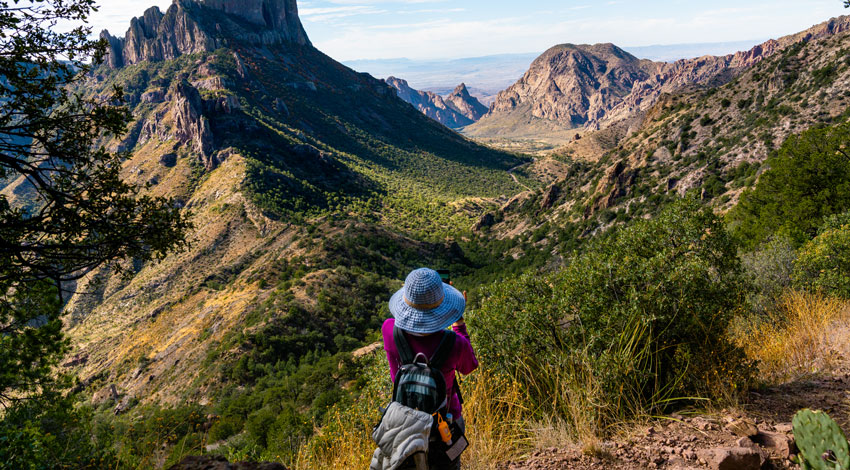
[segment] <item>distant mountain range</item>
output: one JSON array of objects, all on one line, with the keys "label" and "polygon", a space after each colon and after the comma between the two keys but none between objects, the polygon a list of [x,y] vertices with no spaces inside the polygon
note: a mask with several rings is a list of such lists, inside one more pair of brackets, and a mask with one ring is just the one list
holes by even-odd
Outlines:
[{"label": "distant mountain range", "polygon": [[672,62],[663,62],[640,59],[627,51],[612,44],[580,45],[566,44],[553,47],[537,58],[522,78],[498,95],[488,114],[475,124],[464,129],[465,134],[478,138],[521,138],[551,136],[575,129],[600,129],[613,123],[629,119],[650,108],[664,95],[693,87],[715,87],[727,83],[752,66],[794,44],[832,36],[850,29],[850,18],[840,17],[818,25],[800,33],[765,42],[745,51],[719,56],[709,55]]},{"label": "distant mountain range", "polygon": [[[343,61],[344,64],[358,71],[369,73],[378,78],[386,78],[392,76],[403,78],[415,89],[432,92],[439,95],[445,95],[451,92],[458,83],[466,83],[471,94],[488,107],[493,102],[496,94],[510,86],[526,72],[530,64],[539,56],[540,52],[518,54],[508,54],[445,60],[414,60],[405,58]],[[637,47],[624,47],[623,49],[639,58],[657,61],[672,61],[709,55],[723,55],[750,48],[761,41],[751,40],[749,41],[694,44],[660,45]]]}]

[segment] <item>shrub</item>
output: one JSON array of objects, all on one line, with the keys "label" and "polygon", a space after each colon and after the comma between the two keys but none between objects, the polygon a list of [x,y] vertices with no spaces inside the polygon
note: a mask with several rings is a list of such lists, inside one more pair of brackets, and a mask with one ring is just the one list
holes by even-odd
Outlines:
[{"label": "shrub", "polygon": [[815,236],[825,217],[846,211],[850,204],[850,157],[845,148],[850,139],[850,125],[843,124],[833,127],[809,130],[786,140],[775,157],[768,160],[769,169],[762,174],[755,188],[742,194],[739,204],[730,212],[729,218],[735,234],[749,247],[756,246],[777,232],[787,234],[798,246]]},{"label": "shrub", "polygon": [[767,312],[775,307],[776,302],[792,284],[792,275],[797,254],[792,242],[787,236],[775,236],[761,246],[755,251],[741,255],[742,262],[747,280],[750,282],[751,291],[749,302],[755,312],[762,314]]},{"label": "shrub", "polygon": [[64,468],[85,469],[118,468],[118,462],[108,443],[93,439],[91,410],[84,408],[74,408],[73,399],[49,393],[17,403],[5,410],[5,414],[0,422],[0,470],[48,470]]},{"label": "shrub", "polygon": [[799,252],[799,257],[794,267],[794,281],[800,287],[846,298],[850,298],[850,211],[839,216],[830,217],[820,231],[818,236],[803,246]]},{"label": "shrub", "polygon": [[518,377],[541,416],[555,412],[578,429],[579,425],[569,403],[578,400],[587,404],[592,415],[578,418],[593,421],[589,427],[598,429],[613,420],[663,407],[670,396],[716,395],[726,390],[724,383],[739,385],[748,379],[750,370],[741,351],[726,339],[725,332],[733,315],[743,307],[743,282],[736,247],[719,218],[692,198],[674,203],[655,219],[639,221],[602,241],[590,242],[588,250],[572,259],[563,271],[547,276],[529,274],[487,288],[481,309],[469,318],[481,360],[486,367]]}]

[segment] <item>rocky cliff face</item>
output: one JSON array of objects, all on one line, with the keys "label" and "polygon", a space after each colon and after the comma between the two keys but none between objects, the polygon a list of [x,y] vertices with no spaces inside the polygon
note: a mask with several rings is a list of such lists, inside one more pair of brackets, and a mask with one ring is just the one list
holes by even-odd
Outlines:
[{"label": "rocky cliff face", "polygon": [[412,105],[427,116],[450,128],[459,128],[472,124],[488,111],[479,101],[470,95],[464,83],[457,87],[452,94],[445,98],[431,92],[416,90],[410,87],[407,81],[394,77],[387,77],[386,83],[396,89],[398,97]]},{"label": "rocky cliff face", "polygon": [[616,106],[602,118],[590,123],[592,128],[600,128],[614,122],[629,118],[654,106],[662,95],[676,92],[690,85],[709,86],[717,86],[727,83],[756,64],[795,44],[823,39],[850,30],[850,16],[835,18],[799,33],[783,37],[777,40],[770,40],[749,50],[725,56],[708,56],[692,59],[680,60],[673,63],[656,63],[657,72],[644,82],[638,83],[630,93]]},{"label": "rocky cliff face", "polygon": [[552,125],[541,126],[540,121],[557,124],[563,129],[583,128],[598,129],[634,116],[651,108],[662,95],[679,91],[688,86],[718,86],[728,82],[745,70],[793,44],[825,38],[850,29],[850,17],[839,17],[797,34],[766,42],[747,51],[720,57],[708,56],[669,63],[639,60],[613,45],[607,44],[588,46],[563,45],[554,47],[535,60],[528,71],[516,84],[499,94],[489,113],[467,131],[474,136],[504,135],[504,130],[520,121],[523,123],[521,131],[527,134],[549,131]]},{"label": "rocky cliff face", "polygon": [[235,41],[255,45],[269,45],[289,42],[301,45],[311,45],[300,21],[295,0],[176,0],[164,14],[158,7],[149,8],[142,17],[134,18],[124,38],[116,38],[107,31],[101,32],[101,38],[106,39],[109,44],[107,63],[112,69],[145,61],[160,61],[173,59],[185,54],[211,51]]},{"label": "rocky cliff face", "polygon": [[489,109],[478,101],[475,97],[471,96],[465,84],[461,83],[453,92],[444,99],[445,103],[457,112],[474,121],[478,121],[481,117],[487,113]]},{"label": "rocky cliff face", "polygon": [[586,45],[568,45],[554,46],[533,62],[529,70],[517,83],[498,95],[491,111],[491,115],[513,112],[518,109],[524,109],[534,117],[558,122],[568,127],[578,127],[602,117],[631,91],[635,84],[649,79],[655,70],[654,64],[638,59],[612,44]]}]

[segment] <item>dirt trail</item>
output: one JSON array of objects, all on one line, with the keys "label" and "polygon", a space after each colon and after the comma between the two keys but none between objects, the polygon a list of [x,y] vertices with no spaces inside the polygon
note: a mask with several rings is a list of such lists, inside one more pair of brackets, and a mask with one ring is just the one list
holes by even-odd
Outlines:
[{"label": "dirt trail", "polygon": [[[549,449],[536,452],[525,460],[500,465],[500,470],[534,469],[539,470],[570,469],[668,469],[673,470],[729,468],[796,469],[800,467],[791,461],[796,451],[791,430],[791,418],[799,409],[808,408],[825,411],[846,430],[850,432],[850,360],[842,356],[836,369],[817,378],[796,381],[784,385],[751,392],[738,410],[725,410],[720,415],[687,417],[676,415],[655,421],[650,428],[637,429],[629,436],[602,443],[601,450],[596,456],[583,455],[579,449]],[[750,467],[741,464],[725,467],[718,467],[719,455],[732,448],[745,449],[761,457],[761,463]],[[745,437],[756,432],[760,433],[752,437]]]},{"label": "dirt trail", "polygon": [[514,172],[519,169],[526,166],[530,165],[536,161],[536,158],[531,161],[532,162],[527,162],[516,166],[508,170],[508,174],[509,174],[516,184],[528,191],[533,190],[530,187],[520,182],[518,178],[515,176]]}]

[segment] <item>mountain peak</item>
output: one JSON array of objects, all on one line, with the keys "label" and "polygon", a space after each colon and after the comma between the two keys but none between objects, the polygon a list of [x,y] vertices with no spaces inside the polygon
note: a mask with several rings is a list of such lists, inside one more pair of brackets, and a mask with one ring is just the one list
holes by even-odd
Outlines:
[{"label": "mountain peak", "polygon": [[456,95],[464,97],[470,96],[468,89],[464,82],[460,84],[454,90],[451,95]]},{"label": "mountain peak", "polygon": [[124,38],[116,38],[107,31],[101,32],[101,38],[106,39],[109,44],[107,63],[112,69],[145,61],[160,61],[173,59],[185,54],[207,52],[236,43],[263,46],[286,43],[292,43],[304,46],[311,45],[299,18],[296,0],[173,0],[172,4],[164,14],[157,6],[147,9],[141,17],[133,18]]},{"label": "mountain peak", "polygon": [[298,15],[296,0],[174,0],[174,3],[194,3],[212,9],[221,11],[229,15],[237,16],[253,24],[277,31],[302,28]]}]

